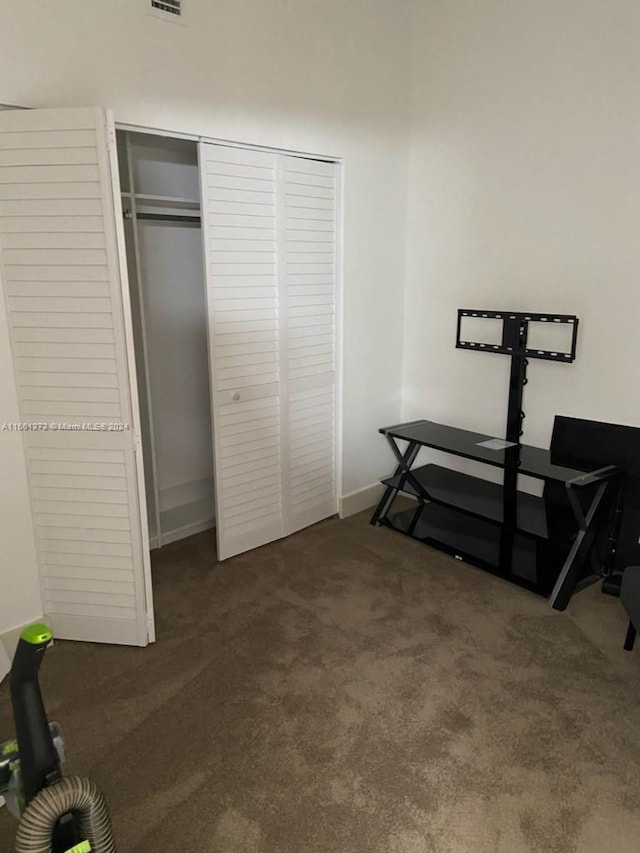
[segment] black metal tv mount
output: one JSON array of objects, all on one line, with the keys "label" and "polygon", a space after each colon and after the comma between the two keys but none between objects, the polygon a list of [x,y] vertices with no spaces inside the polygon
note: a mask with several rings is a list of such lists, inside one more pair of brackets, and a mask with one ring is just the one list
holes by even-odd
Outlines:
[{"label": "black metal tv mount", "polygon": [[[524,387],[528,381],[526,374],[529,359],[541,359],[569,363],[575,361],[578,326],[579,321],[576,315],[556,314],[539,314],[505,311],[485,311],[469,309],[458,309],[456,348],[473,350],[488,353],[506,354],[511,356],[511,363],[507,417],[506,440],[518,445],[523,432],[522,423],[525,416],[522,406]],[[569,352],[531,348],[527,346],[528,327],[530,322],[545,323],[549,325],[567,324],[572,326],[571,348]],[[503,320],[501,344],[482,343],[461,339],[462,323],[464,317]]]}]

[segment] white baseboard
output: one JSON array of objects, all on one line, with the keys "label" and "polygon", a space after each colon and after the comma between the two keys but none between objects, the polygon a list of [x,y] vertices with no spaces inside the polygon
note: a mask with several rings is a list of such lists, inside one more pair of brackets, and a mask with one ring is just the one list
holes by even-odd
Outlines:
[{"label": "white baseboard", "polygon": [[380,500],[382,496],[384,488],[381,483],[375,483],[357,491],[344,496],[339,501],[339,518],[345,518],[371,508],[375,506]]},{"label": "white baseboard", "polygon": [[[215,528],[215,521],[211,521],[198,522],[164,533],[162,537],[162,545],[164,546],[204,531]],[[149,540],[150,546],[150,551],[159,548],[157,536],[150,536]]]}]

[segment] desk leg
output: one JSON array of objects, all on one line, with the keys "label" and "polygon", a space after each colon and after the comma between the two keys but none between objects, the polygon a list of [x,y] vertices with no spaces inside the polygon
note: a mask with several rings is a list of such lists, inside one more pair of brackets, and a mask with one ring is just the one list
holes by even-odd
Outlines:
[{"label": "desk leg", "polygon": [[576,585],[580,571],[589,555],[600,529],[600,522],[610,503],[609,499],[604,501],[605,494],[612,492],[613,487],[610,482],[605,482],[600,485],[586,514],[583,514],[579,503],[572,489],[568,487],[568,493],[572,507],[580,528],[567,558],[561,570],[549,600],[549,605],[558,610],[565,610]]},{"label": "desk leg", "polygon": [[395,454],[400,459],[399,463],[394,472],[393,477],[401,476],[397,486],[388,486],[385,491],[370,521],[373,526],[379,526],[386,516],[395,498],[404,485],[409,471],[415,460],[420,449],[420,444],[416,442],[410,442],[404,453],[402,455],[391,438],[387,436],[391,444]]},{"label": "desk leg", "polygon": [[607,545],[607,552],[603,568],[603,572],[605,576],[611,576],[614,571],[619,537],[623,514],[624,482],[616,489],[614,516],[610,524]]}]

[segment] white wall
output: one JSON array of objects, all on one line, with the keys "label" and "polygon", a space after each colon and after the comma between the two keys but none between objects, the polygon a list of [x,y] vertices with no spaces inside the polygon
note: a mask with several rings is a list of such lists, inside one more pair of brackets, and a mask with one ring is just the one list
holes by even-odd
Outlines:
[{"label": "white wall", "polygon": [[640,111],[637,106],[640,83],[640,5],[634,0],[435,0],[414,6],[413,51],[412,141],[409,177],[404,372],[404,417],[425,417],[503,435],[506,413],[508,358],[454,350],[457,307],[574,313],[581,318],[577,360],[572,366],[532,360],[525,395],[525,442],[547,446],[555,413],[640,425],[638,322],[640,315]]},{"label": "white wall", "polygon": [[[19,421],[14,377],[8,338],[8,330],[4,300],[0,299],[0,544],[0,647],[3,634],[13,628],[38,619],[42,616],[42,605],[36,559],[34,536],[27,484],[22,434],[2,427]],[[0,679],[3,675],[2,657],[0,653]]]},{"label": "white wall", "polygon": [[390,464],[376,428],[398,418],[400,409],[403,263],[406,186],[407,59],[408,19],[404,3],[378,0],[232,0],[186,0],[185,26],[166,23],[147,13],[150,0],[115,0],[102,4],[73,0],[51,6],[38,0],[22,0],[4,11],[0,71],[0,101],[31,106],[105,105],[114,109],[116,120],[345,158],[345,422],[343,494],[370,485]]},{"label": "white wall", "polygon": [[[0,43],[0,101],[29,107],[103,105],[113,108],[117,121],[340,157],[345,160],[345,330],[344,495],[368,486],[388,470],[390,461],[376,427],[398,420],[400,411],[403,264],[406,203],[408,67],[408,18],[405,1],[370,0],[186,0],[185,26],[166,23],[147,13],[151,0],[110,0],[106,3],[71,0],[51,5],[40,0],[23,0],[3,7]],[[0,352],[0,418],[14,413],[8,353],[5,345]],[[5,483],[10,492],[24,490],[24,478],[16,469],[22,460],[15,458]],[[26,503],[14,509],[18,529],[27,526]],[[11,522],[0,514],[0,542],[11,533]]]}]

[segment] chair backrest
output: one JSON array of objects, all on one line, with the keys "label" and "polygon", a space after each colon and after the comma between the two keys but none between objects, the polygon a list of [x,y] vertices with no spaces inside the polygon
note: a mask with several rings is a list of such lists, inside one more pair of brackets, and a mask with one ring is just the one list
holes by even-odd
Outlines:
[{"label": "chair backrest", "polygon": [[[624,469],[627,477],[624,488],[623,515],[613,567],[620,570],[631,564],[640,564],[640,432],[640,428],[557,415],[555,419],[550,448],[552,452],[567,461],[587,462],[599,466],[614,464]],[[599,544],[599,553],[603,550],[607,534],[605,530]],[[558,493],[551,494],[550,487],[545,487],[545,496],[553,498]]]}]

